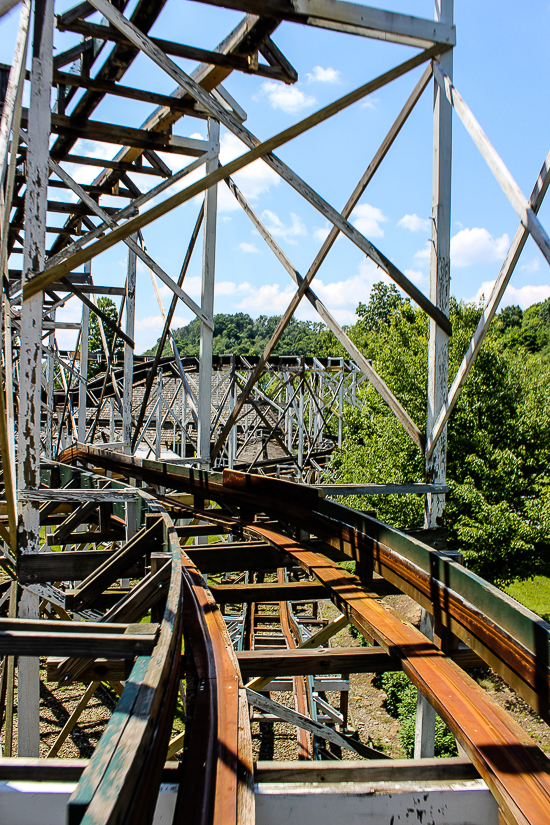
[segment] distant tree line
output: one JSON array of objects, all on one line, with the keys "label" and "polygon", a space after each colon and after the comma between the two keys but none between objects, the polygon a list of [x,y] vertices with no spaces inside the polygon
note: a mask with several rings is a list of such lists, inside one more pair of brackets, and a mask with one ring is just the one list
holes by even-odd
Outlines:
[{"label": "distant tree line", "polygon": [[[214,321],[213,353],[219,354],[261,355],[279,322],[280,316],[270,317],[263,315],[255,319],[244,313],[234,314],[215,314]],[[293,318],[287,326],[274,352],[277,355],[330,356],[338,351],[338,344],[336,339],[323,323],[297,320]],[[196,319],[185,326],[173,331],[175,341],[181,356],[199,355],[200,339],[200,321]],[[169,355],[171,351],[169,344],[166,344],[163,354]],[[155,354],[155,347],[144,354]]]}]

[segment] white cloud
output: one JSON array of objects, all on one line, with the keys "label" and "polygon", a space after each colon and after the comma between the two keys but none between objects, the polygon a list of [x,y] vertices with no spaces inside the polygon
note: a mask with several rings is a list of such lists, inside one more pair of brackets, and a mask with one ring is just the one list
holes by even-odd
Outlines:
[{"label": "white cloud", "polygon": [[429,230],[430,222],[428,219],[423,219],[415,213],[413,214],[406,214],[399,220],[397,225],[406,229],[412,232],[425,231]]},{"label": "white cloud", "polygon": [[235,283],[231,281],[221,281],[217,282],[215,288],[216,296],[229,296],[235,294],[237,287]]},{"label": "white cloud", "polygon": [[369,96],[360,104],[360,107],[373,110],[377,110],[380,99],[376,98],[373,98]]},{"label": "white cloud", "polygon": [[509,246],[509,236],[505,233],[499,238],[494,238],[485,228],[475,227],[460,230],[451,240],[451,261],[454,267],[464,267],[474,264],[490,263],[503,260]]},{"label": "white cloud", "polygon": [[415,259],[420,262],[424,262],[429,261],[431,252],[431,243],[429,240],[423,247],[414,254]]},{"label": "white cloud", "polygon": [[[139,353],[150,348],[156,344],[164,325],[164,321],[161,314],[145,316],[140,318],[136,318],[135,327],[135,335],[136,353]],[[175,315],[172,321],[171,328],[174,330],[189,323],[191,317]]]},{"label": "white cloud", "polygon": [[[113,159],[120,150],[120,146],[112,144],[96,142],[84,139],[78,139],[73,147],[72,154],[102,159]],[[91,184],[101,172],[101,168],[97,167],[61,162],[61,166],[79,183],[84,184]]]},{"label": "white cloud", "polygon": [[260,252],[255,245],[256,244],[245,242],[241,242],[238,246],[239,249],[245,253],[252,254]]},{"label": "white cloud", "polygon": [[540,258],[533,258],[530,262],[523,264],[520,268],[523,272],[531,273],[536,272],[540,270]]},{"label": "white cloud", "polygon": [[274,237],[282,237],[290,243],[297,244],[293,237],[307,235],[307,231],[305,226],[299,216],[294,213],[290,214],[291,220],[291,224],[288,226],[283,223],[277,214],[270,210],[264,210],[262,213],[262,219],[265,223],[268,230]]},{"label": "white cloud", "polygon": [[328,83],[340,83],[341,81],[340,72],[331,67],[323,68],[320,66],[315,66],[311,73],[307,73],[306,76],[309,83],[315,82]]},{"label": "white cloud", "polygon": [[425,274],[419,270],[405,269],[404,273],[408,279],[414,283],[414,284],[419,285],[423,283],[427,280]]},{"label": "white cloud", "polygon": [[[523,310],[534,304],[550,299],[550,285],[524,285],[518,288],[509,285],[505,292],[500,305],[501,308],[511,305],[519,305]],[[481,300],[482,296],[487,300],[496,281],[486,281],[482,284],[473,300],[477,303]]]},{"label": "white cloud", "polygon": [[[235,182],[248,200],[256,200],[259,196],[268,192],[271,187],[280,185],[281,178],[261,160],[257,160],[244,168],[234,176]],[[221,139],[220,150],[220,160],[223,165],[249,150],[234,134],[224,132]],[[234,196],[230,192],[225,184],[218,186],[218,209],[222,212],[236,211],[240,208]]]},{"label": "white cloud", "polygon": [[364,203],[357,206],[352,213],[352,223],[360,232],[368,238],[384,236],[384,232],[379,223],[387,221],[387,218],[380,209],[369,204]]},{"label": "white cloud", "polygon": [[252,311],[253,313],[274,315],[282,313],[287,307],[296,289],[294,285],[287,285],[283,290],[278,283],[270,284],[265,284],[258,288],[254,287],[247,283],[239,285],[248,288],[248,294],[235,306],[241,310]]},{"label": "white cloud", "polygon": [[295,113],[311,106],[316,103],[315,97],[306,94],[295,85],[291,86],[284,85],[273,81],[266,81],[261,85],[258,97],[266,96],[274,109],[279,109],[287,113]]},{"label": "white cloud", "polygon": [[314,239],[320,242],[324,242],[328,235],[330,231],[330,226],[327,221],[323,227],[314,227],[313,231],[313,235]]}]

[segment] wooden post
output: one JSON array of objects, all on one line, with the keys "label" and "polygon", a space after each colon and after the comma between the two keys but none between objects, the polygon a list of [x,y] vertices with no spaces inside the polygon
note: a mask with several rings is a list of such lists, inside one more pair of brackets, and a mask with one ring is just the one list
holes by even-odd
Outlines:
[{"label": "wooden post", "polygon": [[[49,171],[50,101],[51,95],[53,40],[53,0],[38,0],[35,4],[30,99],[28,127],[27,184],[25,208],[25,231],[23,273],[23,286],[43,269],[45,257],[47,186]],[[20,401],[18,441],[18,489],[37,489],[40,484],[40,418],[41,396],[41,340],[43,293],[39,292],[21,306]],[[39,659],[35,657],[20,657],[18,683],[18,756],[39,757]],[[37,502],[23,501],[19,507],[18,541],[20,553],[36,553],[39,549],[39,506]],[[20,617],[39,617],[39,597],[25,589],[20,602]]]},{"label": "wooden post", "polygon": [[[200,352],[198,436],[197,455],[203,468],[210,469],[210,438],[213,329],[201,320],[200,331]],[[215,256],[216,246],[217,185],[206,191],[205,202],[201,310],[212,320],[214,311]],[[217,145],[219,141],[219,122],[213,119],[208,120],[208,137],[210,142]],[[206,163],[206,175],[215,170],[219,164],[217,156]]]},{"label": "wooden post", "polygon": [[[430,263],[430,299],[448,317],[449,313],[450,267],[451,191],[452,108],[439,84],[434,81],[433,160],[432,209],[432,241]],[[441,410],[446,405],[448,390],[448,337],[430,318],[429,325],[428,396],[427,401],[427,435],[429,436]],[[434,753],[435,723],[435,712],[432,707],[418,692],[414,758],[431,758]],[[446,469],[447,434],[445,429],[442,433],[437,445],[426,464],[426,479],[428,483],[446,483]],[[428,493],[426,497],[424,527],[433,528],[441,525],[445,504],[445,495]],[[435,0],[435,20],[453,24],[453,0]],[[429,638],[433,640],[433,623],[430,615],[423,609],[420,628]],[[441,68],[452,79],[453,59],[451,50],[440,56]]]},{"label": "wooden post", "polygon": [[[79,384],[78,431],[78,438],[79,442],[84,442],[86,438],[86,422],[87,388],[88,361],[89,349],[89,324],[90,310],[88,304],[82,304],[82,310],[79,371],[86,381],[81,380]],[[84,270],[87,275],[91,274],[91,261],[84,264]]]},{"label": "wooden post", "polygon": [[[128,443],[131,439],[132,406],[133,384],[133,348],[125,342],[124,357],[123,417],[122,426],[122,441]],[[135,324],[136,265],[137,257],[135,252],[131,247],[128,251],[128,259],[126,289],[126,333],[130,339],[134,340]],[[123,447],[123,452],[131,452],[130,445]],[[137,244],[137,235],[133,235],[133,239]]]}]

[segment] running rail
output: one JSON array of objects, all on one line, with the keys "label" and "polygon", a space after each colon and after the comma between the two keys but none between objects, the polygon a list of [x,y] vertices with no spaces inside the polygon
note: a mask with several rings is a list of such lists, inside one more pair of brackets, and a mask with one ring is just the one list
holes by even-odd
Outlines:
[{"label": "running rail", "polygon": [[[363,570],[367,564],[435,614],[436,633],[444,626],[464,640],[546,719],[548,715],[549,682],[548,659],[550,625],[468,570],[415,539],[372,518],[327,500],[307,486],[226,470],[222,474],[202,472],[160,462],[137,459],[78,444],[64,453],[63,461],[87,463],[195,496],[196,512],[230,528],[238,529],[239,520],[230,514],[239,507],[240,526],[278,550],[283,558],[291,558],[327,588],[327,594],[346,614],[359,631],[400,662],[403,670],[446,722],[493,793],[507,822],[534,825],[547,822],[550,803],[550,762],[525,733],[463,670],[420,632],[404,622],[380,600],[375,588],[345,571],[330,558],[336,552],[361,561]],[[223,507],[217,514],[201,509],[203,500],[217,501]],[[312,542],[295,540],[296,527],[316,537]],[[255,513],[267,514],[274,522],[265,526],[253,519]],[[168,494],[163,502],[186,509]],[[186,614],[186,621],[193,621],[197,611]],[[233,678],[220,670],[220,680]]]}]

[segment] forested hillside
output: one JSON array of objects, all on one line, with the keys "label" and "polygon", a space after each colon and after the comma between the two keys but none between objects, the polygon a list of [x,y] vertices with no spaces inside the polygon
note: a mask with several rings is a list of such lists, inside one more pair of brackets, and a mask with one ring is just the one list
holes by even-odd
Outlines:
[{"label": "forested hillside", "polygon": [[[213,343],[213,354],[226,354],[261,355],[277,326],[281,316],[261,316],[255,320],[245,313],[230,314],[218,314],[214,316],[215,329]],[[291,319],[273,354],[279,355],[328,356],[337,353],[338,344],[331,332],[321,323]],[[180,356],[199,355],[200,332],[200,321],[196,319],[187,325],[174,331],[174,336]],[[163,352],[167,355],[171,352],[168,344]],[[155,347],[150,353],[157,352]]]}]

